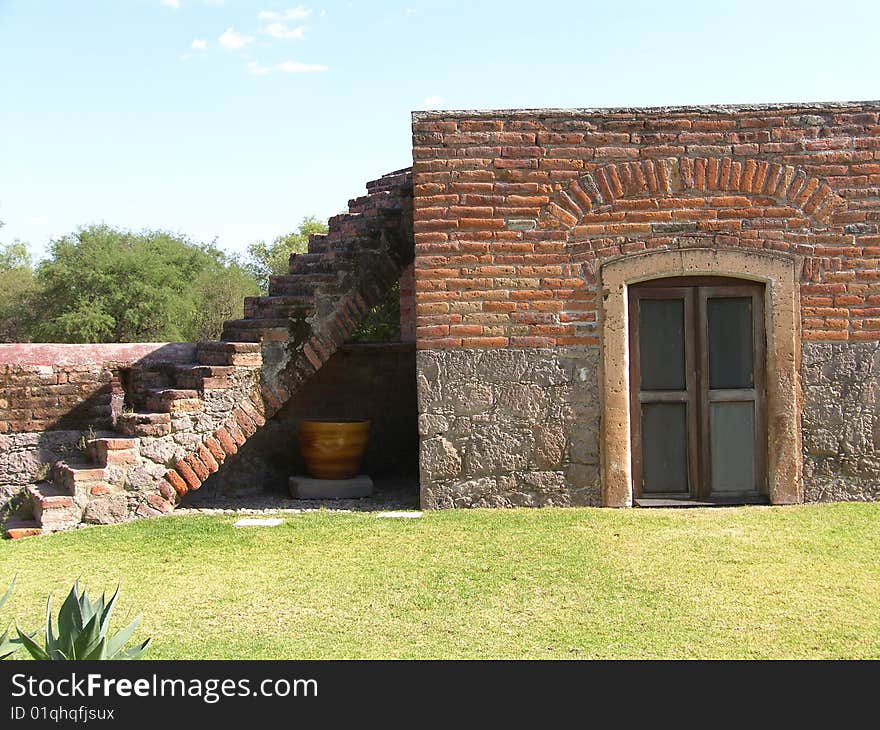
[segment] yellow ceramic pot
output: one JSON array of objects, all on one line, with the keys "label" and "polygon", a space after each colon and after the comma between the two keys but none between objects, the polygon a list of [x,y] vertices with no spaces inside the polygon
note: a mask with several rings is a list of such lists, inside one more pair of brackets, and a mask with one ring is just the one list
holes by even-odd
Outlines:
[{"label": "yellow ceramic pot", "polygon": [[298,444],[310,476],[317,479],[350,479],[357,475],[369,442],[370,421],[342,421],[304,420],[299,422],[297,430]]}]

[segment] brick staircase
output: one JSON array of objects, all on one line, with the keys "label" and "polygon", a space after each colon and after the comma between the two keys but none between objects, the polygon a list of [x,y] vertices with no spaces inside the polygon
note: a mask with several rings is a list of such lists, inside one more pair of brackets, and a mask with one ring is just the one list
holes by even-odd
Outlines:
[{"label": "brick staircase", "polygon": [[272,277],[268,296],[246,297],[243,319],[225,322],[221,341],[197,343],[195,362],[148,362],[120,373],[118,390],[126,405],[115,417],[115,432],[97,435],[88,441],[82,458],[60,460],[53,465],[50,479],[29,486],[27,493],[32,518],[6,523],[5,536],[15,538],[70,529],[82,524],[117,522],[170,512],[187,492],[196,489],[251,437],[323,364],[354,331],[363,317],[383,296],[413,258],[411,170],[393,172],[367,185],[367,195],[349,202],[349,212],[330,219],[328,234],[311,236],[307,253],[291,255],[288,274]]}]

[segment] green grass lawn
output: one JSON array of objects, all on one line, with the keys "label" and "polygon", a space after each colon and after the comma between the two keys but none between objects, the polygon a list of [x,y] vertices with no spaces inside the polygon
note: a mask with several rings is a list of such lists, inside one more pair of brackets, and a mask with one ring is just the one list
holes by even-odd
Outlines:
[{"label": "green grass lawn", "polygon": [[880,504],[833,504],[800,507],[664,510],[561,509],[448,511],[429,513],[421,520],[383,520],[369,514],[313,513],[287,516],[281,527],[232,529],[233,517],[169,517],[0,544],[0,590],[18,573],[17,590],[0,615],[0,627],[13,620],[31,631],[42,627],[45,596],[54,594],[56,608],[78,576],[91,593],[122,587],[115,625],[141,611],[145,619],[135,638],[154,637],[149,658],[631,658],[734,657],[769,658],[880,657]]}]

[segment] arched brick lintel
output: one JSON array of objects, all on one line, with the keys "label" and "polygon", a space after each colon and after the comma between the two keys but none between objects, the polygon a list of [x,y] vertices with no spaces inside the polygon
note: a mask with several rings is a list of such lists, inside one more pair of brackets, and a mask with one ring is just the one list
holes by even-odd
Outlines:
[{"label": "arched brick lintel", "polygon": [[768,495],[773,505],[803,502],[801,434],[800,339],[799,269],[796,257],[782,253],[733,247],[729,248],[685,248],[632,254],[606,260],[600,268],[600,380],[601,422],[600,455],[603,506],[625,507],[633,505],[629,360],[627,293],[630,285],[648,280],[676,276],[709,275],[731,276],[764,283],[767,345],[767,443]]},{"label": "arched brick lintel", "polygon": [[825,182],[799,167],[750,158],[714,157],[707,158],[673,157],[607,164],[580,176],[558,191],[541,210],[540,226],[572,229],[588,214],[611,212],[617,200],[638,197],[664,197],[694,192],[703,193],[758,195],[774,198],[779,204],[793,206],[819,226],[827,226],[835,210],[846,205],[845,201]]}]

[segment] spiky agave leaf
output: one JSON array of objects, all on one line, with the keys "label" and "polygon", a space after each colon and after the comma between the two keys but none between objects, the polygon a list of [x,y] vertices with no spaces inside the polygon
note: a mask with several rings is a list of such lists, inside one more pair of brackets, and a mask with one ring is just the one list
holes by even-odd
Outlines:
[{"label": "spiky agave leaf", "polygon": [[29,636],[16,627],[19,640],[21,644],[35,660],[49,660],[53,658]]},{"label": "spiky agave leaf", "polygon": [[147,638],[142,644],[119,652],[112,658],[126,660],[134,660],[139,659],[151,642],[153,638]]},{"label": "spiky agave leaf", "polygon": [[9,639],[9,632],[7,628],[0,637],[0,660],[5,659],[14,653],[19,649],[20,643],[16,638]]},{"label": "spiky agave leaf", "polygon": [[101,640],[100,629],[100,615],[94,614],[84,628],[74,643],[74,649],[73,656],[77,659],[82,659],[91,653]]},{"label": "spiky agave leaf", "polygon": [[[0,637],[0,660],[5,659],[17,651],[21,643],[17,639],[9,637],[9,631],[7,627]],[[0,609],[5,604],[12,595],[16,581],[16,576],[14,576],[8,588],[0,599]]]},{"label": "spiky agave leaf", "polygon": [[0,609],[4,605],[11,596],[13,592],[17,577],[18,576],[14,576],[9,586],[2,597],[0,597]]},{"label": "spiky agave leaf", "polygon": [[107,647],[107,653],[109,658],[114,658],[116,654],[120,653],[133,634],[140,622],[142,617],[139,614],[130,624],[120,631],[114,636],[108,640]]},{"label": "spiky agave leaf", "polygon": [[101,598],[102,604],[102,609],[101,632],[103,636],[109,630],[109,623],[117,599],[119,594],[120,588],[118,583],[116,589],[110,601],[103,607],[104,595],[103,593]]}]

